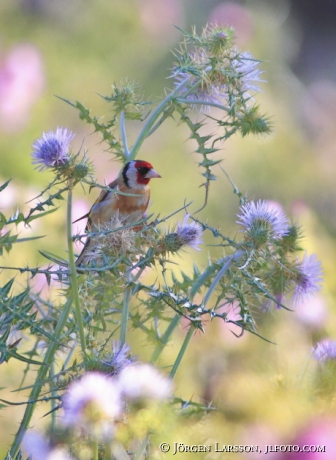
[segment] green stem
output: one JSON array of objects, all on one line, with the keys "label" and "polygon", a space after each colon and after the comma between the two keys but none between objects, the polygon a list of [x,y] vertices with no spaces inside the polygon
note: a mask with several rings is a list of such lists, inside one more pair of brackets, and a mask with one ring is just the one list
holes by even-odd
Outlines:
[{"label": "green stem", "polygon": [[[21,389],[21,386],[22,388],[26,377],[27,376],[30,369],[30,364],[28,363],[23,373],[23,376],[21,381],[19,385],[19,389]],[[34,356],[35,353],[37,348],[38,342],[36,341],[32,350],[31,351],[30,355],[33,356]]]},{"label": "green stem", "polygon": [[127,140],[125,124],[125,112],[123,109],[120,114],[120,128],[121,134],[125,157],[127,160],[128,162],[130,154],[128,147]]},{"label": "green stem", "polygon": [[312,352],[306,359],[305,365],[304,366],[302,370],[299,375],[298,380],[298,387],[299,391],[302,391],[302,387],[304,378],[307,372],[309,364],[310,364],[312,356]]},{"label": "green stem", "polygon": [[190,298],[193,299],[193,298],[201,287],[203,286],[205,282],[212,274],[216,269],[217,265],[221,262],[219,261],[215,264],[209,265],[199,277],[197,278],[190,291]]},{"label": "green stem", "polygon": [[148,135],[148,137],[152,135],[162,124],[170,115],[171,117],[171,112],[168,110],[162,114],[162,116],[156,123],[149,132]]},{"label": "green stem", "polygon": [[215,103],[208,101],[196,99],[196,100],[184,98],[177,98],[177,102],[190,105],[203,105],[210,106],[221,109],[227,112],[230,112],[230,108],[226,106],[220,105],[222,104]]},{"label": "green stem", "polygon": [[147,435],[140,443],[138,449],[137,449],[133,458],[133,460],[141,460],[142,457],[146,450],[146,448],[149,442],[149,435]]},{"label": "green stem", "polygon": [[72,358],[74,353],[77,346],[77,342],[75,340],[69,352],[68,353],[66,358],[62,366],[62,369],[67,369],[68,366]]},{"label": "green stem", "polygon": [[105,444],[105,455],[104,460],[114,460],[114,456],[113,458],[112,453],[111,445],[109,442]]},{"label": "green stem", "polygon": [[[190,297],[193,298],[201,287],[203,286],[205,282],[216,270],[218,266],[224,264],[228,261],[232,261],[232,256],[227,256],[227,257],[220,259],[214,264],[210,265],[205,269],[203,273],[200,274],[198,278],[197,278],[190,291]],[[238,258],[242,255],[242,251],[240,254],[239,252]]]},{"label": "green stem", "polygon": [[[214,103],[209,101],[201,100],[196,100],[183,98],[179,98],[176,100],[180,103],[191,105],[201,105],[214,107],[224,111],[229,114],[233,111],[229,107],[216,103]],[[235,117],[241,120],[243,119],[243,116],[235,113],[234,116]]]},{"label": "green stem", "polygon": [[50,375],[51,382],[50,380],[51,394],[51,431],[53,432],[55,428],[56,418],[56,413],[55,408],[57,404],[56,401],[57,392],[56,392],[54,387],[53,386],[53,381],[55,374],[55,365],[54,361],[53,361],[50,366],[49,377]]},{"label": "green stem", "polygon": [[[69,257],[70,280],[71,288],[71,296],[67,301],[57,323],[53,338],[55,340],[50,340],[44,360],[38,371],[35,384],[30,393],[29,401],[36,401],[39,396],[51,364],[54,360],[59,342],[71,310],[72,302],[76,303],[75,304],[77,325],[80,333],[82,349],[85,356],[85,339],[82,321],[78,294],[76,268],[75,264],[71,230],[72,185],[72,181],[69,181],[68,199],[67,206],[67,237]],[[35,407],[36,403],[29,403],[26,408],[22,421],[11,448],[8,453],[6,459],[9,460],[15,458],[19,451],[21,442],[25,432],[29,426]]]},{"label": "green stem", "polygon": [[140,133],[130,152],[129,160],[133,160],[136,156],[142,144],[147,137],[156,120],[164,110],[167,104],[178,95],[182,88],[188,84],[189,79],[188,77],[180,83],[158,106],[153,112],[151,116],[148,119]]},{"label": "green stem", "polygon": [[[38,371],[35,385],[32,389],[28,399],[30,401],[36,401],[39,396],[51,364],[54,360],[61,335],[71,310],[71,299],[68,299],[66,303],[56,326],[55,332],[53,336],[54,340],[50,340],[44,360]],[[18,431],[16,435],[13,443],[7,455],[6,460],[14,460],[19,451],[23,436],[28,428],[35,408],[36,403],[29,403],[26,408],[25,412]]]},{"label": "green stem", "polygon": [[156,347],[152,355],[150,362],[154,364],[157,361],[161,354],[164,348],[167,344],[174,330],[177,326],[179,323],[180,319],[180,315],[177,314],[171,321],[169,325],[163,335],[161,339],[159,344]]},{"label": "green stem", "polygon": [[99,446],[97,438],[96,440],[95,438],[92,444],[93,456],[93,460],[98,460],[99,456]]},{"label": "green stem", "polygon": [[71,297],[75,307],[75,313],[77,326],[79,333],[80,340],[82,352],[84,358],[86,355],[86,343],[83,323],[79,297],[78,292],[77,274],[76,269],[74,253],[72,237],[72,192],[73,184],[70,178],[69,185],[67,207],[67,244],[68,248],[69,268],[69,276],[71,293]]},{"label": "green stem", "polygon": [[129,306],[131,297],[132,289],[131,287],[127,287],[125,292],[123,301],[122,312],[121,320],[120,337],[120,341],[122,345],[126,342],[127,328],[129,313]]},{"label": "green stem", "polygon": [[194,330],[194,328],[191,324],[185,337],[184,341],[174,364],[170,373],[170,378],[173,379],[181,362],[186,350],[189,343],[192,337]]},{"label": "green stem", "polygon": [[233,261],[235,261],[239,259],[245,252],[246,251],[241,250],[239,251],[238,251],[234,254],[228,257],[226,262],[217,274],[209,288],[204,298],[203,303],[203,307],[205,307],[217,285],[226,272],[230,267]]}]

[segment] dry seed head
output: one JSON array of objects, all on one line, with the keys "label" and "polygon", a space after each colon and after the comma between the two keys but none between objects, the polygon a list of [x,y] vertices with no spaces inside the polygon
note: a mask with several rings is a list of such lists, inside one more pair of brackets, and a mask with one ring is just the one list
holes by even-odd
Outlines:
[{"label": "dry seed head", "polygon": [[94,230],[102,233],[92,238],[91,250],[87,251],[86,259],[86,263],[94,262],[98,264],[103,263],[105,257],[113,259],[126,256],[132,254],[136,254],[138,251],[135,245],[136,232],[130,227],[125,227],[126,223],[126,219],[119,216],[118,212],[109,222],[101,225]]}]

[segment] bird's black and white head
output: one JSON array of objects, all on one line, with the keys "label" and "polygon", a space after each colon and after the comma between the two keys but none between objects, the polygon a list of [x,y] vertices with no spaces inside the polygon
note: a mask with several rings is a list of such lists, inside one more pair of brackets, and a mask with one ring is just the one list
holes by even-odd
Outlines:
[{"label": "bird's black and white head", "polygon": [[122,175],[126,186],[133,189],[142,188],[146,187],[152,178],[161,178],[161,176],[154,170],[152,165],[146,161],[138,160],[134,160],[127,163],[124,167],[122,171]]}]

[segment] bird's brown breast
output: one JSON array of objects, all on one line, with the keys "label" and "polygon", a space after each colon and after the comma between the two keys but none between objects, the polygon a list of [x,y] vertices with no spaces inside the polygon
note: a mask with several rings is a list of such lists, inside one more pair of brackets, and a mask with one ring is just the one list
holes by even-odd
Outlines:
[{"label": "bird's brown breast", "polygon": [[148,186],[135,189],[131,189],[122,184],[121,185],[112,183],[109,188],[113,185],[116,191],[108,191],[105,195],[102,201],[97,200],[97,201],[93,206],[90,215],[88,226],[91,230],[93,226],[100,226],[110,222],[112,218],[118,214],[123,219],[125,219],[125,223],[130,223],[139,221],[146,210],[148,206],[150,195],[150,190]]}]

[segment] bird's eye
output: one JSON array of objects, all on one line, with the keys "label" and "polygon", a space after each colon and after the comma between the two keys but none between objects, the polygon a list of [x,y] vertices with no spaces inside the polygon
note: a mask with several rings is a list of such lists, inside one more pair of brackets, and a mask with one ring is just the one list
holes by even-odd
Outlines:
[{"label": "bird's eye", "polygon": [[137,168],[137,169],[142,176],[144,176],[149,172],[150,168],[141,166]]}]

